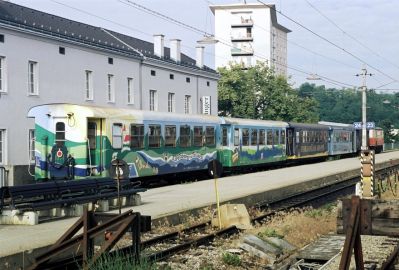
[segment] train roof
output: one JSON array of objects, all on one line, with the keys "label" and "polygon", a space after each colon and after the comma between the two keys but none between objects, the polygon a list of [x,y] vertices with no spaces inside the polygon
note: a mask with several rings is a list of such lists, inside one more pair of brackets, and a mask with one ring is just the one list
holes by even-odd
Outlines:
[{"label": "train roof", "polygon": [[319,124],[300,123],[290,122],[288,122],[288,123],[290,127],[298,128],[302,128],[319,129],[324,129],[328,130],[329,128],[328,126]]},{"label": "train roof", "polygon": [[325,125],[330,127],[331,128],[342,128],[351,130],[356,129],[353,126],[353,124],[348,124],[332,122],[322,121],[317,122],[322,125]]},{"label": "train roof", "polygon": [[199,114],[186,114],[170,113],[138,110],[134,109],[124,109],[118,108],[70,104],[61,103],[57,104],[49,104],[36,106],[31,108],[28,113],[28,117],[38,117],[43,116],[57,118],[67,117],[70,114],[77,115],[89,118],[101,118],[125,120],[133,120],[170,121],[206,123],[220,124],[221,120],[220,117],[216,116]]},{"label": "train roof", "polygon": [[318,124],[333,126],[346,127],[353,127],[353,125],[351,124],[339,123],[335,122],[323,121],[319,121]]},{"label": "train roof", "polygon": [[240,125],[257,126],[276,127],[280,127],[284,128],[289,126],[287,122],[280,121],[266,120],[262,120],[244,119],[238,118],[222,117],[222,124]]}]

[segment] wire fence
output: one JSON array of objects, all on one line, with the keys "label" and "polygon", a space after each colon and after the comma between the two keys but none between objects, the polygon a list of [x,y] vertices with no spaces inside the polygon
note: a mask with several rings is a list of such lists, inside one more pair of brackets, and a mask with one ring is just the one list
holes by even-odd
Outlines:
[{"label": "wire fence", "polygon": [[383,146],[384,151],[389,151],[397,149],[399,149],[399,143],[384,143],[384,148]]}]

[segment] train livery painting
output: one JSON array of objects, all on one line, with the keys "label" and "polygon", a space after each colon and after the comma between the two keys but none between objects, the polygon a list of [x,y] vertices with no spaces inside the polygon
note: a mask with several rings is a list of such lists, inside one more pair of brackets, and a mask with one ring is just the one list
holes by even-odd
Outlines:
[{"label": "train livery painting", "polygon": [[76,178],[97,177],[108,177],[111,160],[118,159],[125,161],[128,165],[130,178],[208,169],[208,164],[217,157],[216,144],[216,133],[218,128],[219,118],[213,116],[169,114],[122,109],[105,108],[65,104],[40,105],[31,109],[28,116],[35,118],[36,139],[35,150],[35,158],[36,162],[35,173],[36,179]]},{"label": "train livery painting", "polygon": [[[173,174],[206,170],[212,175],[220,175],[225,170],[233,170],[237,168],[288,162],[306,159],[325,159],[332,156],[355,155],[360,151],[361,133],[350,125],[337,123],[323,122],[316,124],[289,123],[281,121],[257,120],[242,119],[207,115],[181,114],[91,106],[64,104],[50,104],[32,107],[27,115],[35,119],[35,179],[68,179],[113,177],[116,171],[113,167],[115,161],[123,163],[123,176],[130,178]],[[369,131],[369,145],[378,151],[382,151],[383,133],[377,128]]]},{"label": "train livery painting", "polygon": [[225,169],[240,166],[244,166],[261,164],[277,162],[286,160],[285,137],[286,129],[288,125],[286,122],[276,121],[254,120],[231,118],[223,118],[221,126],[221,143],[219,147],[219,155],[218,159]]}]

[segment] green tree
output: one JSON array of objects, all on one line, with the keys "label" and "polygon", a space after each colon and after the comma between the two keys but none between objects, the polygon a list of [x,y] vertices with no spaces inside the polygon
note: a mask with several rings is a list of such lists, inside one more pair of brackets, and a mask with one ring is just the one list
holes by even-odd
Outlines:
[{"label": "green tree", "polygon": [[276,76],[273,71],[264,64],[261,63],[245,70],[239,65],[232,65],[226,68],[220,68],[219,72],[221,76],[218,85],[219,114],[223,116],[257,119],[278,120],[304,122],[314,122],[318,120],[318,113],[317,109],[318,105],[315,99],[311,97],[300,97],[297,91],[290,86],[285,77],[281,76]]}]

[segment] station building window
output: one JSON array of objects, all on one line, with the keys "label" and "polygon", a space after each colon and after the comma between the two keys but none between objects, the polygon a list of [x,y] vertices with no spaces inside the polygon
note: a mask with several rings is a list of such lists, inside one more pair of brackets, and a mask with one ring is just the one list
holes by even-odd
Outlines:
[{"label": "station building window", "polygon": [[203,144],[202,135],[203,137],[203,127],[201,126],[194,126],[194,146],[201,147]]},{"label": "station building window", "polygon": [[190,147],[191,145],[190,126],[180,126],[180,146],[183,147]]},{"label": "station building window", "polygon": [[149,125],[149,130],[148,134],[149,140],[148,138],[150,148],[159,148],[161,145],[161,126],[159,125]]},{"label": "station building window", "polygon": [[37,95],[39,94],[38,85],[38,63],[33,61],[29,61],[28,64],[28,94],[31,95]]},{"label": "station building window", "polygon": [[189,95],[185,95],[185,102],[184,104],[185,114],[190,114],[192,113],[191,96]]},{"label": "station building window", "polygon": [[4,56],[0,56],[0,93],[3,93],[7,92],[7,88],[6,73],[6,63],[5,58]]},{"label": "station building window", "polygon": [[6,130],[4,129],[0,129],[0,164],[5,164],[5,160],[6,146],[6,141],[5,143],[6,137]]},{"label": "station building window", "polygon": [[112,103],[115,102],[115,90],[114,75],[110,74],[108,74],[107,92],[107,101]]},{"label": "station building window", "polygon": [[176,145],[176,126],[165,126],[165,147],[175,147]]},{"label": "station building window", "polygon": [[168,95],[168,112],[175,112],[175,93],[173,93],[169,92]]},{"label": "station building window", "polygon": [[149,107],[150,111],[157,111],[158,109],[158,102],[157,91],[155,90],[150,90],[149,93]]},{"label": "station building window", "polygon": [[112,145],[114,149],[121,149],[122,147],[122,124],[120,123],[114,123],[112,127]]},{"label": "station building window", "polygon": [[85,71],[85,96],[86,100],[93,100],[93,80],[92,71],[86,70]]},{"label": "station building window", "polygon": [[127,103],[130,104],[134,104],[134,95],[133,82],[133,78],[127,78]]},{"label": "station building window", "polygon": [[144,125],[140,124],[135,124],[137,125],[131,124],[130,129],[130,147],[133,148],[144,148]]}]

